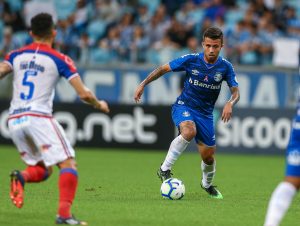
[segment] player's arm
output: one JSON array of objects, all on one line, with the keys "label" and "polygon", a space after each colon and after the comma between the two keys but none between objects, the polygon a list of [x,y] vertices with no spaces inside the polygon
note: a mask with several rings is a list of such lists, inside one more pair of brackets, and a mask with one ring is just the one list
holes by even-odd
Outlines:
[{"label": "player's arm", "polygon": [[102,100],[98,100],[94,93],[84,85],[80,77],[81,76],[76,76],[69,81],[70,83],[73,87],[82,101],[91,105],[95,108],[106,113],[109,113],[110,110],[106,101]]},{"label": "player's arm", "polygon": [[2,79],[11,72],[12,72],[12,68],[6,63],[2,62],[0,64],[0,79]]},{"label": "player's arm", "polygon": [[134,98],[136,102],[139,102],[144,91],[145,86],[152,82],[153,81],[157,79],[168,72],[172,71],[171,70],[171,68],[169,64],[165,64],[161,66],[152,71],[146,78],[147,79],[143,80],[137,88],[134,95]]},{"label": "player's arm", "polygon": [[235,104],[239,101],[240,95],[239,89],[237,85],[236,87],[232,87],[230,88],[231,94],[231,96],[227,103],[225,105],[223,109],[222,115],[222,119],[224,122],[228,122],[231,119],[232,115],[232,109]]}]

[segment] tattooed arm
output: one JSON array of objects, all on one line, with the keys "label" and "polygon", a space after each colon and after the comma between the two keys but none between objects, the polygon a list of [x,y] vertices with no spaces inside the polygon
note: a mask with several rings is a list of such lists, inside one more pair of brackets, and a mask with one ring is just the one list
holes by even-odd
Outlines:
[{"label": "tattooed arm", "polygon": [[145,86],[152,82],[153,81],[157,79],[168,72],[172,71],[168,63],[157,68],[149,74],[145,80],[141,82],[139,86],[137,88],[135,92],[134,98],[136,102],[139,102],[144,91]]}]

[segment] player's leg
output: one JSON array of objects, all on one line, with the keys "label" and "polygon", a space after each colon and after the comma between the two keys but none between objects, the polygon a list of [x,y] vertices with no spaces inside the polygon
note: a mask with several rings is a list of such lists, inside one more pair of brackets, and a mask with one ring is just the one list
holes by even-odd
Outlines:
[{"label": "player's leg", "polygon": [[56,219],[56,223],[59,224],[68,224],[87,225],[87,223],[86,222],[75,219],[71,212],[71,208],[73,201],[75,197],[78,181],[78,177],[75,159],[71,158],[70,158],[58,164],[60,171],[58,186],[59,186],[59,202],[58,215]]},{"label": "player's leg", "polygon": [[[28,165],[34,165],[34,168],[28,167],[23,177],[33,182],[44,179],[43,174],[45,175],[43,169],[51,169],[53,165],[58,165],[61,169],[59,181],[59,186],[60,202],[67,200],[72,204],[77,185],[77,171],[75,165],[75,152],[67,138],[62,128],[56,120],[52,118],[35,117],[31,117],[30,125],[31,125],[27,132],[32,139],[32,148],[35,147],[34,156],[39,156],[39,161],[34,162],[29,162],[28,158],[32,160],[27,154],[23,156],[23,159],[27,160]],[[66,204],[66,206],[59,204],[59,213],[66,213],[62,214],[65,218],[58,216],[56,220],[56,224],[71,224],[84,225],[87,223],[76,220],[71,214],[70,211],[71,206]],[[35,164],[41,160],[44,164]],[[51,171],[48,171],[49,174]]]},{"label": "player's leg", "polygon": [[[13,174],[19,174],[17,178],[22,178],[23,183],[35,183],[43,181],[47,179],[51,175],[52,171],[52,167],[46,167],[43,160],[41,153],[45,151],[44,148],[39,145],[39,137],[35,133],[35,127],[40,126],[33,123],[31,123],[37,119],[30,117],[26,116],[20,119],[10,120],[10,126],[11,136],[19,151],[23,160],[27,164],[27,168],[22,171],[14,170],[17,171]],[[19,125],[16,121],[21,123]],[[17,124],[19,126],[14,126]]]},{"label": "player's leg", "polygon": [[186,148],[191,140],[195,137],[196,133],[196,128],[194,122],[192,121],[193,119],[187,108],[180,106],[173,106],[172,113],[172,115],[175,125],[179,127],[180,134],[171,142],[169,149],[164,161],[159,169],[157,175],[158,173],[159,178],[163,181],[171,177],[171,169],[175,162],[183,152]]},{"label": "player's leg", "polygon": [[200,154],[202,159],[201,163],[202,177],[201,186],[211,197],[219,199],[222,199],[223,197],[219,190],[212,184],[216,171],[216,162],[214,158],[214,155],[216,148],[215,146],[208,146],[202,143],[198,143],[198,150]]},{"label": "player's leg", "polygon": [[197,131],[196,140],[198,148],[198,152],[200,153],[202,160],[201,164],[202,176],[201,186],[211,197],[221,199],[223,198],[222,194],[218,190],[212,183],[216,172],[216,162],[214,156],[216,150],[215,135],[213,123],[213,117],[206,117],[202,115],[198,114],[199,115],[195,115]]},{"label": "player's leg", "polygon": [[300,163],[299,159],[300,153],[300,130],[298,124],[300,120],[296,118],[293,123],[293,126],[289,143],[286,154],[286,173],[285,180],[278,185],[272,194],[268,207],[264,225],[267,226],[275,226],[279,225],[285,214],[292,202],[295,195],[300,187]]},{"label": "player's leg", "polygon": [[51,175],[52,169],[51,167],[47,168],[44,166],[42,162],[40,162],[33,166],[28,165],[25,170],[21,171],[17,170],[13,170],[10,175],[11,179],[11,186],[10,195],[11,199],[15,205],[16,207],[20,208],[23,206],[24,200],[24,196],[25,184],[28,183],[35,183],[40,182],[45,180]]},{"label": "player's leg", "polygon": [[201,163],[202,177],[202,186],[206,188],[210,186],[211,186],[216,170],[216,163],[214,157],[214,155],[216,148],[215,146],[207,146],[201,142],[199,143],[198,144],[198,151],[200,154],[202,159]]},{"label": "player's leg", "polygon": [[42,158],[37,147],[28,131],[30,131],[32,127],[29,117],[25,117],[13,119],[10,119],[8,123],[11,137],[18,150],[23,161],[27,164],[27,168],[22,171],[17,170],[13,170],[10,175],[11,179],[10,197],[13,203],[19,208],[23,207],[24,197],[24,187],[26,182],[39,182],[44,180],[50,175],[51,171],[46,168],[42,163]]},{"label": "player's leg", "polygon": [[[287,153],[287,160],[286,175],[285,180],[278,185],[272,194],[269,202],[265,220],[264,226],[275,226],[279,225],[292,202],[294,197],[299,189],[300,187],[300,168],[299,161],[296,159],[300,156],[300,152],[292,148],[288,148]],[[299,162],[295,166],[296,160]],[[295,157],[294,161],[292,157]]]},{"label": "player's leg", "polygon": [[44,163],[41,161],[34,165],[28,165],[25,170],[24,170],[20,172],[26,183],[36,183],[41,182],[47,180],[52,173],[52,167],[46,167]]},{"label": "player's leg", "polygon": [[196,130],[194,122],[190,121],[185,121],[181,123],[180,124],[180,133],[171,143],[166,157],[161,167],[162,170],[170,170],[178,158],[183,152],[186,148],[189,143],[194,137],[196,133]]},{"label": "player's leg", "polygon": [[48,131],[44,130],[40,131],[40,134],[48,133],[52,130],[52,134],[48,136],[47,140],[40,140],[40,145],[51,144],[47,146],[47,151],[42,152],[43,160],[47,166],[58,165],[59,169],[60,169],[58,185],[59,189],[59,202],[57,216],[56,220],[56,224],[84,225],[88,225],[86,222],[75,219],[71,212],[71,208],[75,197],[78,181],[78,175],[76,165],[75,156],[75,152],[67,138],[63,129],[59,123],[54,119],[49,119],[46,123],[47,123]]},{"label": "player's leg", "polygon": [[266,216],[264,226],[279,226],[284,216],[292,202],[296,194],[300,187],[300,177],[286,177],[285,180],[278,185],[272,194],[271,198],[269,202]]}]

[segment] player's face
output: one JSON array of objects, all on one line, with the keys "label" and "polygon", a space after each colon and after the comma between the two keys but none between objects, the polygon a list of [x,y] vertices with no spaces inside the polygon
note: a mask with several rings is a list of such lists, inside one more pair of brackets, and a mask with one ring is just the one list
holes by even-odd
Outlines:
[{"label": "player's face", "polygon": [[215,63],[223,46],[222,41],[221,39],[216,39],[214,40],[207,37],[206,37],[202,43],[204,51],[204,58],[207,63]]}]

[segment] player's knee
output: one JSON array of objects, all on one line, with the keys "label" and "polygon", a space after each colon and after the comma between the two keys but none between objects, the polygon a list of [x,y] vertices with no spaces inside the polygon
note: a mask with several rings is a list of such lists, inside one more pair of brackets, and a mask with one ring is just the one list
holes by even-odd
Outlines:
[{"label": "player's knee", "polygon": [[67,159],[64,161],[58,164],[58,165],[60,169],[67,168],[71,168],[75,170],[77,170],[77,164],[74,158],[71,158]]},{"label": "player's knee", "polygon": [[291,183],[299,192],[300,186],[300,177],[292,176],[287,176],[285,179],[285,181]]},{"label": "player's knee", "polygon": [[42,178],[39,180],[43,181],[47,180],[51,175],[53,171],[52,167],[50,166],[45,166],[44,162],[39,162],[34,166],[29,166],[28,165],[27,170],[31,168],[36,172],[36,175],[41,175],[38,177]]},{"label": "player's knee", "polygon": [[181,131],[181,134],[185,140],[190,141],[196,136],[196,129],[192,128],[188,127],[190,128],[186,128]]}]

